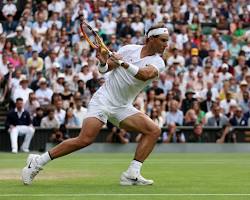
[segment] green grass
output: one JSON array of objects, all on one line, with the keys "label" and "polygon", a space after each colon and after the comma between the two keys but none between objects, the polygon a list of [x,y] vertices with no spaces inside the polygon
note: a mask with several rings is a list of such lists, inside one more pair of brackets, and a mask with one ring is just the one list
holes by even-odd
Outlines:
[{"label": "green grass", "polygon": [[[127,187],[118,185],[121,171],[125,171],[134,154],[122,154],[116,153],[110,154],[76,153],[56,160],[48,164],[35,180],[32,186],[23,186],[20,180],[20,172],[26,160],[27,154],[19,154],[15,155],[8,153],[0,153],[0,200],[34,200],[51,200],[58,199],[63,200],[67,199],[74,200],[86,199],[91,200],[103,199],[114,200],[119,199],[148,200],[152,199],[183,200],[245,200],[250,199],[250,196],[241,196],[238,194],[250,194],[250,154],[181,154],[152,154],[143,166],[142,174],[147,178],[152,178],[156,183],[152,186],[131,186]],[[196,194],[219,194],[222,196],[193,196]],[[220,194],[236,194],[239,196],[226,196]],[[152,196],[146,194],[164,195],[162,196]],[[60,193],[63,196],[52,196]],[[99,196],[91,196],[95,194],[102,194]],[[108,196],[103,194],[113,194],[113,196]],[[126,196],[122,195],[118,196],[118,194],[127,194]],[[182,196],[178,196],[178,194],[186,194]],[[18,196],[10,196],[10,194],[16,195]],[[27,196],[29,194],[34,196]]]}]

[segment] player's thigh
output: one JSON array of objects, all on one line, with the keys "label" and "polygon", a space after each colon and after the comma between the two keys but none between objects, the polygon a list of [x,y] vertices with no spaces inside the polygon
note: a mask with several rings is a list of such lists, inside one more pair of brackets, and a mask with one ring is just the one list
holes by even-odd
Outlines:
[{"label": "player's thigh", "polygon": [[143,112],[139,112],[135,114],[128,117],[122,121],[120,123],[120,127],[128,131],[140,133],[145,134],[160,134],[160,129],[156,123],[150,118],[147,115],[142,113]]},{"label": "player's thigh", "polygon": [[95,117],[89,117],[84,120],[80,133],[78,137],[81,140],[94,140],[99,133],[102,128],[104,124],[104,122],[99,119]]}]

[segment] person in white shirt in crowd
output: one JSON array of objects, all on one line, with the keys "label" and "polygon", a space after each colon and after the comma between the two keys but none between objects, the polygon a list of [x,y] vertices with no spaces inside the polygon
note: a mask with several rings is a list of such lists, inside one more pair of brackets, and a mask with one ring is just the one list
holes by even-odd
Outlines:
[{"label": "person in white shirt in crowd", "polygon": [[250,37],[248,37],[247,40],[247,44],[242,47],[242,51],[244,51],[245,52],[246,60],[250,60]]},{"label": "person in white shirt in crowd", "polygon": [[40,105],[36,98],[36,96],[34,92],[30,92],[32,93],[29,93],[29,98],[25,104],[24,105],[24,109],[28,111],[30,115],[30,116],[32,120],[35,115],[36,111],[36,110],[39,106],[40,108]]},{"label": "person in white shirt in crowd", "polygon": [[75,107],[73,111],[73,112],[75,116],[78,120],[80,124],[79,127],[81,127],[83,123],[83,121],[87,115],[87,108],[83,107],[82,105],[82,101],[81,97],[77,96],[76,95],[74,99],[75,103]]},{"label": "person in white shirt in crowd", "polygon": [[206,87],[201,91],[199,95],[204,99],[206,99],[207,92],[210,91],[212,95],[212,99],[214,102],[219,95],[219,92],[217,88],[213,86],[215,85],[213,84],[212,80],[210,80],[209,82],[208,80]]},{"label": "person in white shirt in crowd", "polygon": [[65,117],[66,112],[65,111],[63,108],[63,103],[62,99],[58,99],[54,102],[55,106],[55,117],[58,121],[60,125],[63,124]]},{"label": "person in white shirt in crowd", "polygon": [[29,98],[29,94],[34,91],[28,87],[29,82],[26,76],[24,75],[22,75],[20,79],[20,83],[19,81],[20,87],[18,87],[14,90],[13,95],[13,99],[12,99],[15,103],[18,98],[22,98],[23,100],[24,105],[28,100]]},{"label": "person in white shirt in crowd", "polygon": [[220,82],[222,82],[226,80],[229,80],[232,76],[232,74],[228,72],[229,67],[228,64],[224,63],[223,63],[221,67],[221,70],[223,71],[219,72],[219,76]]},{"label": "person in white shirt in crowd", "polygon": [[235,99],[233,99],[232,92],[228,91],[225,95],[226,98],[220,102],[220,107],[223,109],[224,113],[224,114],[228,114],[229,110],[229,106],[232,105],[236,105],[237,107],[237,103]]},{"label": "person in white shirt in crowd", "polygon": [[7,15],[12,14],[10,15],[15,16],[17,11],[16,5],[13,3],[13,0],[7,0],[7,4],[4,5],[2,9],[3,16],[6,18],[7,18]]},{"label": "person in white shirt in crowd", "polygon": [[102,30],[103,30],[105,34],[106,34],[109,39],[111,35],[116,33],[117,24],[115,20],[112,16],[112,13],[110,13],[106,16],[108,17],[105,17]]},{"label": "person in white shirt in crowd", "polygon": [[32,27],[32,31],[34,35],[34,32],[39,35],[39,36],[44,37],[48,29],[48,27],[47,23],[44,19],[44,15],[40,12],[39,14],[38,12],[37,21],[34,21]]},{"label": "person in white shirt in crowd", "polygon": [[142,35],[144,32],[144,27],[145,29],[144,24],[141,20],[141,17],[142,16],[138,15],[134,17],[135,20],[131,23],[131,27],[134,31],[134,32],[138,31],[141,32]]},{"label": "person in white shirt in crowd", "polygon": [[59,73],[61,74],[58,74],[57,81],[55,83],[54,82],[52,86],[53,90],[54,91],[58,93],[62,93],[64,91],[64,87],[63,85],[65,81],[65,75],[63,73]]},{"label": "person in white shirt in crowd", "polygon": [[35,92],[38,102],[39,102],[41,107],[48,106],[50,104],[51,100],[51,99],[53,92],[48,86],[47,80],[43,77],[38,81],[39,89]]},{"label": "person in white shirt in crowd", "polygon": [[167,62],[168,66],[170,66],[174,64],[175,63],[179,63],[179,67],[182,68],[183,68],[185,64],[185,60],[183,56],[181,54],[180,56],[179,50],[175,47],[171,50],[173,50],[173,55],[168,58]]},{"label": "person in white shirt in crowd", "polygon": [[8,60],[8,56],[5,54],[1,54],[0,57],[0,77],[5,75],[7,74],[9,70],[8,69],[8,64],[9,64]]},{"label": "person in white shirt in crowd", "polygon": [[171,123],[174,123],[179,125],[179,126],[183,124],[183,113],[179,108],[179,103],[175,100],[171,100],[169,110],[167,113],[166,111],[165,122],[164,124],[167,125]]},{"label": "person in white shirt in crowd", "polygon": [[212,71],[212,64],[211,60],[207,59],[206,63],[205,61],[205,67],[203,64],[204,69],[203,74],[203,79],[205,84],[209,83],[208,82],[213,80],[213,77],[214,75]]},{"label": "person in white shirt in crowd", "polygon": [[83,82],[85,83],[89,80],[93,78],[93,74],[90,70],[88,65],[83,65],[79,74],[79,80],[85,81]]},{"label": "person in white shirt in crowd", "polygon": [[41,123],[41,128],[58,128],[60,127],[60,123],[59,122],[55,116],[55,109],[53,108],[49,108],[48,111],[48,115],[42,118]]},{"label": "person in white shirt in crowd", "polygon": [[65,7],[65,2],[60,0],[52,0],[51,3],[48,4],[48,11],[53,12],[62,13],[62,12]]},{"label": "person in white shirt in crowd", "polygon": [[49,21],[47,23],[48,28],[51,28],[53,24],[56,24],[57,29],[59,29],[59,31],[62,27],[62,20],[61,22],[58,18],[59,16],[59,12],[55,12],[55,10],[52,14],[52,16],[51,16]]}]

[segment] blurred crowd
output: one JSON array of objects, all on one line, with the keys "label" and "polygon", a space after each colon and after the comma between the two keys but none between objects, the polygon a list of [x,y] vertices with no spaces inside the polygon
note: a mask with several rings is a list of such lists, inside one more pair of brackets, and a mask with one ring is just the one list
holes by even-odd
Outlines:
[{"label": "blurred crowd", "polygon": [[[129,44],[143,44],[145,32],[153,25],[160,22],[164,23],[170,32],[169,43],[169,49],[165,51],[163,57],[166,64],[166,70],[147,88],[139,94],[134,103],[139,110],[148,114],[160,127],[167,126],[169,130],[163,134],[161,140],[165,142],[173,141],[177,142],[194,141],[206,141],[206,136],[199,133],[204,125],[226,127],[222,130],[230,130],[230,126],[250,126],[250,102],[249,98],[250,86],[250,0],[173,0],[64,0],[25,0],[21,11],[16,0],[3,0],[1,11],[0,36],[0,103],[9,108],[15,108],[17,99],[22,99],[24,109],[29,112],[33,126],[55,128],[55,134],[52,139],[58,138],[63,139],[63,135],[57,134],[59,128],[65,130],[72,127],[80,127],[85,116],[89,100],[98,88],[104,83],[108,76],[99,74],[97,67],[98,62],[95,56],[95,52],[82,37],[79,27],[79,18],[84,17],[99,34],[107,45],[113,51],[117,51],[121,46]],[[175,126],[193,126],[197,133],[190,138],[185,138]],[[129,142],[129,137],[124,130],[115,129],[111,126],[112,133],[118,133],[127,137],[121,143]],[[223,142],[230,131],[223,131],[218,138],[217,142]],[[234,141],[235,137],[232,133],[229,140]],[[112,141],[112,137],[108,137],[108,141]]]}]

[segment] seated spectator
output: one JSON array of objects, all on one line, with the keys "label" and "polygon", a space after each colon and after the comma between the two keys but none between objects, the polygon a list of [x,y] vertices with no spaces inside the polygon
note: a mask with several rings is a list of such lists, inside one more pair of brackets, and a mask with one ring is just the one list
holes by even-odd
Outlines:
[{"label": "seated spectator", "polygon": [[131,138],[130,134],[125,130],[124,129],[120,129],[114,126],[112,129],[111,133],[107,136],[106,141],[110,143],[117,143],[126,144],[130,142],[130,138]]},{"label": "seated spectator", "polygon": [[194,109],[189,109],[186,113],[184,119],[184,126],[192,126],[196,124],[198,116],[197,118],[197,116]]},{"label": "seated spectator", "polygon": [[176,100],[172,100],[170,103],[169,111],[166,113],[165,124],[167,125],[171,123],[175,123],[175,124],[180,126],[181,125],[183,124],[183,113],[182,111],[178,109],[179,104]]},{"label": "seated spectator", "polygon": [[183,133],[179,130],[176,128],[176,124],[175,123],[171,123],[167,125],[169,126],[168,127],[167,132],[164,132],[162,136],[162,142],[165,143],[185,143],[185,137]]},{"label": "seated spectator", "polygon": [[94,93],[95,93],[100,86],[99,83],[99,75],[98,71],[93,71],[93,78],[87,81],[86,84],[86,88],[88,88],[92,96]]},{"label": "seated spectator", "polygon": [[242,108],[238,106],[235,111],[234,116],[230,119],[229,123],[233,126],[248,126],[248,120],[244,115]]},{"label": "seated spectator", "polygon": [[216,143],[236,143],[237,141],[235,132],[233,132],[233,129],[231,125],[230,124],[226,124],[225,126],[224,124],[222,131],[217,134],[217,138]]},{"label": "seated spectator", "polygon": [[182,110],[184,115],[185,115],[187,111],[191,108],[193,103],[193,102],[197,99],[193,98],[193,96],[195,93],[192,89],[188,89],[185,94],[185,97],[187,98],[183,99],[182,104],[182,106],[181,110]]},{"label": "seated spectator", "polygon": [[59,122],[55,116],[55,110],[54,108],[50,108],[49,110],[48,108],[48,115],[42,118],[41,125],[42,128],[59,128],[60,125]]},{"label": "seated spectator", "polygon": [[208,136],[207,134],[203,132],[203,128],[201,122],[200,124],[196,124],[194,125],[192,134],[189,137],[188,142],[195,143],[204,143],[209,142]]},{"label": "seated spectator", "polygon": [[227,91],[226,94],[225,99],[220,102],[220,107],[223,109],[224,113],[224,114],[228,114],[229,110],[229,106],[233,104],[237,105],[237,104],[236,100],[234,100],[231,92],[229,91]]},{"label": "seated spectator", "polygon": [[50,103],[53,92],[49,87],[48,89],[48,85],[47,82],[45,78],[40,78],[39,83],[38,81],[39,88],[35,93],[38,101],[40,104],[40,106],[45,107],[49,105]]},{"label": "seated spectator", "polygon": [[73,109],[69,107],[69,108],[66,109],[65,120],[64,118],[64,123],[63,123],[66,128],[75,128],[80,126],[80,123],[76,117],[73,112]]},{"label": "seated spectator", "polygon": [[39,108],[36,108],[36,113],[35,114],[32,122],[33,126],[35,126],[40,127],[41,125],[42,118],[44,117],[44,113],[42,108],[41,107],[37,107]]},{"label": "seated spectator", "polygon": [[155,91],[155,99],[163,100],[165,99],[164,90],[158,86],[159,81],[157,80],[153,80],[152,85],[149,89],[148,91],[153,90]]},{"label": "seated spectator", "polygon": [[81,97],[75,97],[74,99],[75,103],[75,107],[73,111],[73,113],[74,113],[76,117],[79,122],[79,127],[81,127],[84,119],[85,119],[87,112],[87,108],[83,107],[82,104],[83,106],[82,102]]},{"label": "seated spectator", "polygon": [[38,54],[37,50],[33,50],[32,53],[32,57],[27,59],[27,67],[29,68],[33,67],[36,71],[42,71],[43,69],[43,65],[44,63],[42,58],[38,56]]},{"label": "seated spectator", "polygon": [[215,106],[213,112],[213,117],[212,115],[209,119],[208,117],[207,124],[208,126],[212,126],[216,127],[220,126],[224,126],[228,124],[228,119],[225,115],[221,113],[221,108],[219,106]]},{"label": "seated spectator", "polygon": [[206,113],[210,111],[213,103],[214,101],[212,99],[212,93],[211,91],[207,91],[206,98],[205,100],[200,103],[200,109]]},{"label": "seated spectator", "polygon": [[68,86],[70,86],[68,82],[64,82],[63,84],[64,88],[63,92],[61,93],[60,94],[62,98],[63,104],[63,108],[66,108],[64,109],[68,108],[73,101],[73,95],[71,91],[70,92],[70,87]]},{"label": "seated spectator", "polygon": [[34,127],[32,126],[32,122],[30,116],[28,112],[24,110],[23,103],[24,103],[22,98],[17,98],[16,101],[16,105],[15,109],[10,111],[7,115],[5,126],[9,133],[11,142],[12,153],[17,153],[18,151],[18,136],[21,135],[25,135],[24,141],[21,147],[22,152],[29,152],[29,149],[30,143],[35,131]]},{"label": "seated spectator", "polygon": [[16,6],[13,2],[13,0],[7,0],[7,3],[3,6],[2,11],[3,16],[4,16],[6,19],[8,15],[10,15],[15,16],[17,11],[17,7]]},{"label": "seated spectator", "polygon": [[242,109],[244,114],[245,113],[246,113],[250,111],[250,102],[249,93],[250,92],[246,91],[244,92],[243,93],[243,99],[239,101],[239,105]]},{"label": "seated spectator", "polygon": [[63,103],[61,97],[61,96],[57,98],[54,103],[55,107],[55,116],[57,119],[60,125],[62,125],[64,122],[66,112],[65,111],[63,108]]},{"label": "seated spectator", "polygon": [[64,137],[64,135],[62,131],[60,129],[56,128],[54,129],[53,130],[51,136],[49,140],[51,142],[54,144],[58,144],[62,142],[64,140],[68,138]]},{"label": "seated spectator", "polygon": [[11,39],[12,44],[17,48],[17,52],[20,54],[24,54],[25,46],[25,39],[22,35],[23,29],[21,26],[17,26],[16,31],[16,36],[15,36],[12,38]]},{"label": "seated spectator", "polygon": [[35,113],[37,108],[41,106],[40,105],[36,98],[36,96],[34,92],[30,92],[32,93],[29,93],[29,98],[27,102],[25,103],[24,108],[27,112],[28,111],[32,119],[33,119]]},{"label": "seated spectator", "polygon": [[205,124],[205,112],[201,110],[199,101],[194,101],[193,103],[192,110],[193,108],[197,117],[196,123],[200,123]]},{"label": "seated spectator", "polygon": [[22,76],[21,76],[20,80],[19,84],[20,82],[20,87],[18,87],[18,88],[14,90],[13,95],[13,102],[17,102],[15,101],[19,98],[22,98],[23,100],[24,105],[28,100],[29,98],[29,94],[33,92],[32,89],[28,88],[28,84],[29,82],[26,76],[24,75]]}]

